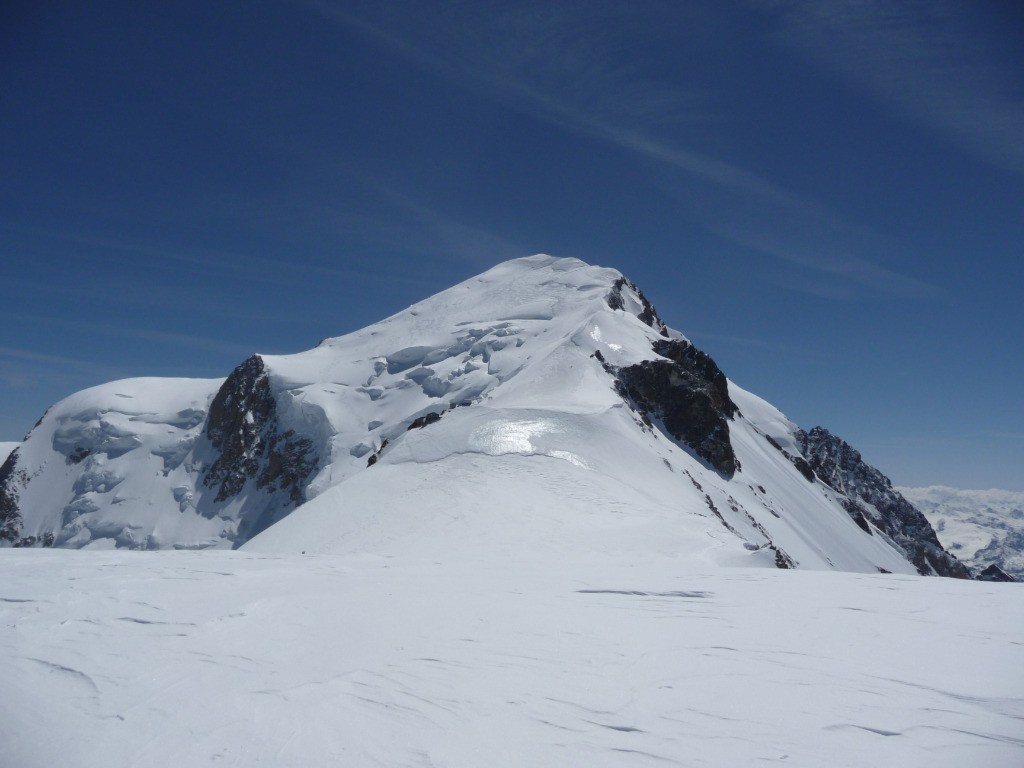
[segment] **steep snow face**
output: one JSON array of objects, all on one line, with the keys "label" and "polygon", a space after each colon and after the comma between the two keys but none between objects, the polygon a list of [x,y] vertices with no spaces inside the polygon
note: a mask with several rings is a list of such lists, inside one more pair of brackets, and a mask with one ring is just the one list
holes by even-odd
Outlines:
[{"label": "steep snow face", "polygon": [[235,547],[250,539],[253,550],[347,552],[528,546],[560,553],[582,547],[597,552],[661,550],[714,562],[859,571],[914,572],[902,547],[889,536],[862,530],[844,507],[846,496],[818,479],[800,456],[799,429],[773,407],[730,383],[712,360],[664,324],[640,290],[615,270],[546,255],[509,261],[362,330],[291,356],[253,356],[222,381],[138,380],[87,390],[54,407],[0,471],[0,536],[16,544],[140,547]]},{"label": "steep snow face", "polygon": [[975,571],[980,572],[994,565],[1019,581],[1024,581],[1024,493],[1000,490],[965,490],[942,486],[897,489],[928,518],[942,544]]}]

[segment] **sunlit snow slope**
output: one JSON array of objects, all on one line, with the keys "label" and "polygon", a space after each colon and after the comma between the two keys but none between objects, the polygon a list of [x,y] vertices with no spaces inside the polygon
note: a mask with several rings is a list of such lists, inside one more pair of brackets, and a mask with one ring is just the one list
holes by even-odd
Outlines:
[{"label": "sunlit snow slope", "polygon": [[[800,457],[799,429],[772,406],[727,381],[713,362],[664,324],[641,293],[618,272],[571,259],[536,256],[509,261],[378,323],[296,355],[251,357],[224,381],[129,379],[78,393],[54,406],[0,470],[0,513],[6,514],[4,538],[17,545],[154,548],[240,547],[266,552],[400,553],[416,547],[496,549],[526,546],[557,552],[581,548],[596,552],[660,550],[708,562],[871,572],[915,572],[902,549],[891,540],[874,506],[866,517],[840,492],[816,477]],[[943,562],[932,558],[916,570],[945,573]]]}]

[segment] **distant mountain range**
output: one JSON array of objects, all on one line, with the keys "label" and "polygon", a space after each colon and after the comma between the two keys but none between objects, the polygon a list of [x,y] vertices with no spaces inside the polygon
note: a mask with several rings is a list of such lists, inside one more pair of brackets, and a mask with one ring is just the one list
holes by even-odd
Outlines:
[{"label": "distant mountain range", "polygon": [[[95,548],[240,548],[264,551],[395,553],[457,547],[528,547],[546,551],[665,551],[713,563],[870,572],[900,572],[968,578],[968,568],[945,549],[927,519],[852,447],[820,426],[804,431],[770,404],[730,382],[712,359],[663,321],[639,288],[616,270],[540,255],[507,262],[362,330],[324,341],[308,352],[283,356],[253,355],[223,379],[127,379],[84,390],[52,406],[0,467],[0,539],[8,546]],[[958,538],[956,549],[975,567],[989,563]]]},{"label": "distant mountain range", "polygon": [[1024,493],[1000,490],[964,490],[941,486],[920,488],[899,488],[900,492],[926,515],[946,549],[956,554],[959,559],[978,573],[995,566],[1019,581],[1024,580]]}]

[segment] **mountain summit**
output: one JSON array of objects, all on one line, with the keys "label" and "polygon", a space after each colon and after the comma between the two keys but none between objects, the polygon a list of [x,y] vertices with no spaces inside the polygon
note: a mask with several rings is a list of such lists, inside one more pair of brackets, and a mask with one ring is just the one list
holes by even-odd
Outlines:
[{"label": "mountain summit", "polygon": [[927,521],[848,445],[819,427],[806,433],[766,402],[730,382],[710,357],[664,323],[640,289],[616,270],[539,254],[506,262],[364,329],[324,341],[312,350],[288,356],[252,355],[223,380],[129,379],[84,390],[52,406],[0,468],[0,539],[13,546],[206,548],[394,554],[410,551],[543,551],[667,553],[716,563],[970,576],[966,568],[942,548]]}]

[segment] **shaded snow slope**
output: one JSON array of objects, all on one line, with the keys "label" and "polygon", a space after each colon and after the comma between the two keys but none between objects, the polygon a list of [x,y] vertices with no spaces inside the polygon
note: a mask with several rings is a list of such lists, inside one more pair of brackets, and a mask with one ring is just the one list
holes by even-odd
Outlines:
[{"label": "shaded snow slope", "polygon": [[1024,493],[993,489],[987,490],[967,490],[941,486],[920,488],[899,488],[900,492],[926,515],[943,545],[978,573],[993,564],[1019,581],[1024,580]]},{"label": "shaded snow slope", "polygon": [[844,494],[823,483],[799,463],[799,429],[770,405],[730,383],[714,362],[663,323],[641,292],[617,271],[545,255],[509,261],[366,328],[294,355],[250,357],[224,380],[129,380],[81,392],[52,408],[0,471],[0,538],[17,545],[46,544],[75,547],[237,547],[250,540],[253,551],[322,552],[394,551],[425,545],[411,533],[422,529],[434,547],[498,547],[504,530],[513,548],[525,541],[553,550],[668,547],[706,561],[868,572],[914,572],[901,547],[883,531],[859,526]]},{"label": "shaded snow slope", "polygon": [[[1024,765],[1024,646],[1024,589],[1019,585],[894,576],[703,568],[655,551],[638,558],[582,554],[557,559],[519,546],[513,556],[421,551],[418,557],[262,555],[240,552],[112,552],[0,551],[0,730],[4,765],[28,768],[70,764],[76,768],[171,767],[213,764],[256,766],[592,766],[596,768],[659,765],[947,768]],[[556,463],[554,458],[501,456],[500,461]],[[416,518],[412,505],[402,508],[403,519]]]}]

